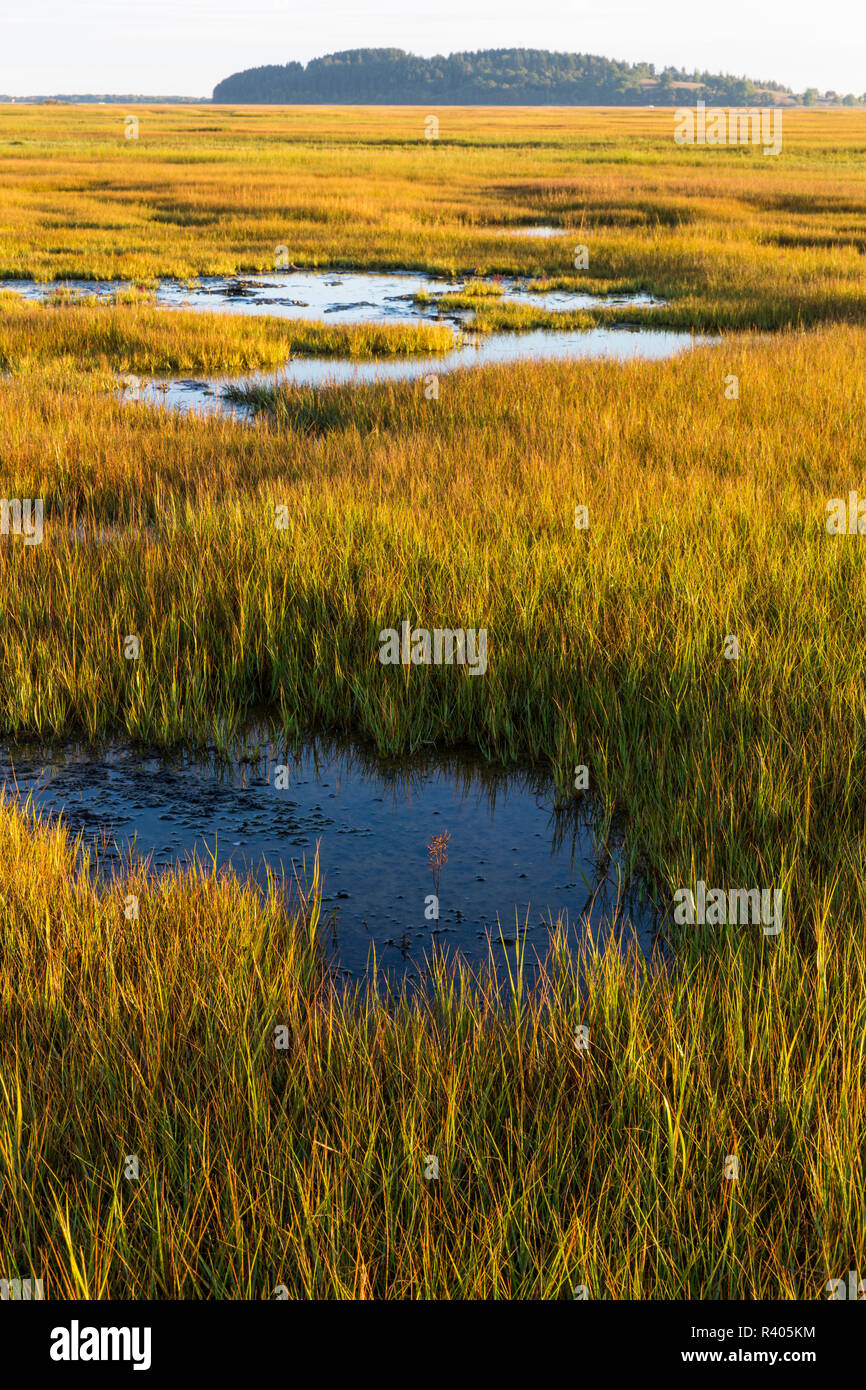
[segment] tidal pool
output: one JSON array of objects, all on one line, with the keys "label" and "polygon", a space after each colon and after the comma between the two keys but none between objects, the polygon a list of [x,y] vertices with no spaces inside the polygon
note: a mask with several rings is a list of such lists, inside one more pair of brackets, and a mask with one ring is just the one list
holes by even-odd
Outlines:
[{"label": "tidal pool", "polygon": [[[472,277],[440,278],[420,272],[393,272],[291,270],[230,277],[205,277],[189,282],[162,280],[153,291],[153,302],[158,306],[184,309],[343,323],[420,322],[445,316],[460,325],[471,315],[472,310],[451,308],[441,296],[466,289],[474,282]],[[528,291],[526,279],[504,276],[486,276],[484,280],[495,284],[503,299],[551,311],[573,311],[603,306],[655,306],[663,302],[645,294],[601,296],[583,291]],[[71,280],[62,282],[0,281],[0,290],[12,290],[26,298],[44,301],[59,292],[108,299],[133,287],[122,281]],[[423,293],[428,298],[417,301],[416,296]]]},{"label": "tidal pool", "polygon": [[[456,953],[476,968],[488,959],[488,941],[498,961],[520,933],[528,963],[544,959],[553,923],[562,916],[573,946],[589,930],[597,942],[615,939],[651,950],[655,917],[637,885],[627,880],[623,836],[610,830],[603,844],[589,813],[555,809],[552,781],[532,768],[507,772],[466,753],[400,761],[379,759],[352,745],[315,741],[290,755],[258,740],[229,760],[185,754],[163,755],[123,745],[100,751],[72,745],[51,750],[7,744],[0,752],[0,783],[7,798],[31,799],[42,813],[61,817],[72,832],[97,845],[105,873],[130,853],[151,858],[153,872],[197,859],[265,882],[268,868],[288,883],[309,881],[317,852],[323,884],[322,942],[337,969],[360,977],[374,960],[388,977],[419,980],[432,950]],[[449,836],[438,885],[438,919],[432,916],[437,888],[429,856],[432,839]]]}]

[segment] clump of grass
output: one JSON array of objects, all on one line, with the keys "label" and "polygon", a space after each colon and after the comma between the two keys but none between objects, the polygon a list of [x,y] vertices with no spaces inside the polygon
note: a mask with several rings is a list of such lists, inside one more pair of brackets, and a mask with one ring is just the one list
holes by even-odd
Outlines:
[{"label": "clump of grass", "polygon": [[155,289],[137,286],[128,286],[113,289],[109,292],[98,294],[80,287],[67,285],[59,285],[52,289],[42,302],[55,307],[99,307],[113,305],[131,305],[150,304],[155,301]]},{"label": "clump of grass", "polygon": [[471,281],[460,289],[435,293],[423,290],[413,296],[414,302],[420,305],[435,305],[448,310],[476,308],[479,300],[498,299],[502,296],[502,286],[495,282]]},{"label": "clump of grass", "polygon": [[434,880],[435,892],[438,897],[442,869],[447,861],[448,855],[448,847],[450,840],[450,832],[445,831],[432,837],[427,846],[429,861]]},{"label": "clump of grass", "polygon": [[4,296],[0,300],[0,369],[23,370],[23,363],[68,358],[79,367],[159,374],[174,372],[223,372],[228,374],[282,365],[291,355],[400,356],[447,351],[455,342],[454,332],[445,324],[328,325],[317,322],[291,322],[269,317],[216,314],[154,308],[138,299],[105,303],[94,298],[61,297],[44,305]]},{"label": "clump of grass", "polygon": [[456,334],[448,325],[433,323],[327,325],[304,322],[291,325],[292,351],[305,355],[368,357],[407,356],[446,352],[454,347],[457,340]]}]

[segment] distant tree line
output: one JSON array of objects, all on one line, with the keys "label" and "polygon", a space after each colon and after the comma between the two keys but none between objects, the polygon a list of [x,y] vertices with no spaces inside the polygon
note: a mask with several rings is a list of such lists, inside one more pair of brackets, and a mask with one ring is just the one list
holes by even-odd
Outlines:
[{"label": "distant tree line", "polygon": [[157,96],[122,94],[63,94],[24,96],[14,97],[0,94],[0,104],[144,104],[148,105],[161,104],[190,104],[197,105],[204,104],[208,99],[204,97],[174,96],[170,95]]},{"label": "distant tree line", "polygon": [[790,89],[773,82],[756,83],[746,79],[668,67],[658,73],[653,64],[630,64],[595,56],[524,49],[485,50],[425,58],[390,48],[348,50],[312,60],[305,66],[299,62],[253,68],[228,77],[214,88],[213,100],[218,103],[309,104],[351,103],[366,104],[626,105],[661,104],[679,105],[697,99],[731,105],[749,104],[766,92],[793,97]]}]

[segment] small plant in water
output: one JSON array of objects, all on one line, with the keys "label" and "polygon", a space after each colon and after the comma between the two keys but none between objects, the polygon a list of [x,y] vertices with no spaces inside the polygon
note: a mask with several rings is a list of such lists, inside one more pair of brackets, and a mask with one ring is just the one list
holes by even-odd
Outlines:
[{"label": "small plant in water", "polygon": [[428,857],[432,873],[434,877],[434,885],[437,898],[439,894],[439,886],[442,868],[447,861],[448,855],[448,844],[450,840],[450,832],[447,831],[431,838],[427,845]]}]

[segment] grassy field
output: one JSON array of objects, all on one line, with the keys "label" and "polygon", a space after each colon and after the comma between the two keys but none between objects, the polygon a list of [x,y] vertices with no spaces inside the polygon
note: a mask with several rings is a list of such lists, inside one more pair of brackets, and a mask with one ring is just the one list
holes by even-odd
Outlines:
[{"label": "grassy field", "polygon": [[[128,112],[119,107],[22,107],[0,106],[0,277],[133,279],[273,269],[278,246],[299,266],[380,267],[558,276],[578,286],[647,289],[673,302],[682,322],[698,327],[778,327],[787,323],[862,322],[866,302],[862,272],[866,233],[862,180],[866,135],[865,112],[785,111],[781,155],[765,157],[759,147],[676,146],[674,111],[441,109],[438,140],[425,139],[426,112],[418,108],[137,108],[138,138],[126,139]],[[560,241],[501,237],[499,229],[534,224],[561,225],[575,234]],[[588,269],[574,272],[574,245],[589,247]]]},{"label": "grassy field", "polygon": [[[519,995],[519,964],[511,951],[515,995],[504,1008],[490,989],[441,970],[431,1002],[386,1006],[371,992],[345,1002],[323,987],[310,941],[317,919],[314,901],[286,908],[277,887],[265,905],[235,882],[170,877],[153,886],[135,871],[98,899],[78,873],[68,842],[7,814],[0,821],[0,866],[9,889],[0,902],[4,1066],[0,1075],[1,1255],[7,1267],[45,1276],[47,1297],[273,1297],[281,1285],[291,1297],[570,1298],[579,1284],[594,1298],[819,1298],[828,1274],[853,1268],[862,1250],[862,1061],[864,958],[862,935],[814,918],[811,947],[683,944],[674,973],[649,975],[616,953],[585,952],[582,999],[574,961],[560,943],[550,962],[545,995]],[[723,1178],[729,1154],[741,1157],[739,1180]],[[139,895],[139,921],[123,915],[128,893]],[[576,1024],[589,1027],[589,1050],[575,1049]],[[439,1159],[439,1181],[425,1180],[428,1155]],[[138,1158],[139,1180],[126,1177],[129,1155]]]},{"label": "grassy field", "polygon": [[[0,305],[0,493],[45,500],[44,543],[0,535],[0,734],[228,746],[252,713],[269,712],[290,737],[311,727],[358,736],[386,752],[469,743],[489,757],[547,764],[565,798],[581,762],[603,813],[626,818],[628,854],[661,905],[694,882],[785,890],[784,928],[672,928],[670,963],[651,968],[588,949],[581,991],[576,963],[556,950],[543,995],[516,985],[505,1005],[481,984],[443,973],[433,1003],[334,996],[316,953],[317,883],[300,903],[200,874],[148,881],[135,866],[110,888],[92,887],[62,833],[0,809],[0,1267],[46,1279],[46,1296],[269,1297],[280,1283],[294,1296],[570,1297],[580,1283],[595,1297],[818,1297],[827,1277],[866,1267],[863,1092],[866,1025],[863,537],[827,534],[827,501],[866,487],[863,114],[786,113],[783,155],[675,148],[671,112],[441,112],[441,141],[427,144],[421,112],[142,110],[139,141],[124,141],[122,111],[0,108],[4,268],[9,275],[130,277],[264,269],[280,243],[298,264],[385,265],[570,277],[556,241],[520,244],[489,229],[509,222],[563,221],[591,247],[587,288],[638,286],[666,296],[683,324],[751,327],[667,362],[527,364],[443,376],[435,400],[419,384],[259,393],[257,425],[180,417],[113,397],[114,371],[269,365],[293,351],[426,351],[435,341],[341,329],[159,311],[142,299],[107,305]],[[424,627],[487,627],[490,666],[481,681],[456,668],[381,667],[376,633],[406,618]],[[124,660],[125,635],[140,636],[140,659]],[[141,1180],[123,1178],[123,1156],[135,1153]],[[125,920],[125,894],[139,896],[140,920]],[[574,1049],[579,1023],[590,1026],[589,1052]],[[423,1177],[430,1154],[442,1165],[438,1184]],[[740,1157],[740,1179],[724,1179],[727,1156]],[[589,529],[575,529],[575,506],[589,507]]]}]

